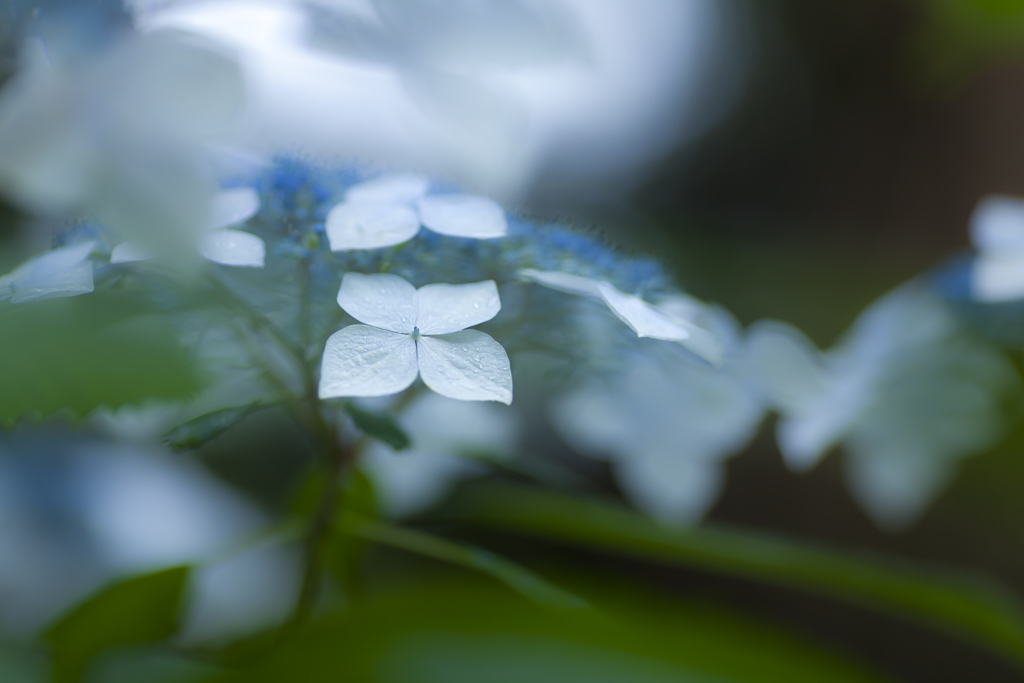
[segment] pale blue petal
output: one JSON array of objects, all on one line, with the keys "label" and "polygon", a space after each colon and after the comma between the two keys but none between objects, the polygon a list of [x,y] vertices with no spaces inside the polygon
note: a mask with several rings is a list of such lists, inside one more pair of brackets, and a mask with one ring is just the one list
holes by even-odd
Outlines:
[{"label": "pale blue petal", "polygon": [[94,288],[92,263],[86,260],[95,246],[95,240],[61,248],[39,256],[22,265],[10,275],[10,284],[13,295],[10,302],[16,304],[45,299],[71,297],[92,292]]},{"label": "pale blue petal", "polygon": [[980,202],[972,215],[970,227],[972,240],[976,248],[981,252],[994,254],[1002,252],[1024,250],[1024,199],[1001,196],[989,196]]},{"label": "pale blue petal", "polygon": [[638,453],[636,457],[618,461],[615,465],[616,478],[626,494],[642,511],[670,525],[689,525],[697,522],[716,501],[724,483],[724,466],[718,462],[689,458],[682,452],[667,452],[663,453]]}]

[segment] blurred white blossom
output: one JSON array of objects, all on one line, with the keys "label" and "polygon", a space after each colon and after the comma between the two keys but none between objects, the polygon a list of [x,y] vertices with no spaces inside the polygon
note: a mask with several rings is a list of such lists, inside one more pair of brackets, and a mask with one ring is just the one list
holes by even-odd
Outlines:
[{"label": "blurred white blossom", "polygon": [[430,182],[424,177],[413,175],[389,175],[351,187],[345,192],[345,201],[333,207],[326,217],[325,227],[332,251],[370,249],[400,244],[417,235],[421,225],[435,232],[450,236],[487,239],[503,237],[508,229],[504,210],[494,201],[485,197],[461,194],[426,195]]},{"label": "blurred white blossom", "polygon": [[765,408],[744,374],[744,345],[738,325],[724,309],[705,307],[689,297],[677,297],[662,303],[665,308],[710,328],[725,347],[724,365],[718,369],[664,346],[643,354],[633,354],[613,376],[603,381],[593,377],[553,404],[553,423],[565,440],[581,453],[611,460],[616,478],[624,491],[643,511],[669,524],[689,523],[699,519],[714,502],[724,482],[724,459],[743,449],[756,432]]},{"label": "blurred white blossom", "polygon": [[964,334],[936,293],[914,281],[895,290],[870,306],[836,347],[822,354],[796,328],[777,322],[758,323],[750,332],[752,365],[780,418],[776,436],[787,463],[795,470],[807,469],[840,443],[847,455],[845,465],[851,492],[879,524],[895,529],[911,524],[951,478],[958,460],[993,445],[1006,428],[1002,404],[1020,391],[1020,381],[1011,364],[1000,352]]},{"label": "blurred white blossom", "polygon": [[238,67],[222,48],[203,37],[164,30],[144,37],[125,35],[103,51],[62,59],[61,45],[30,41],[32,59],[24,58],[19,72],[0,94],[0,192],[17,205],[34,214],[65,216],[92,215],[125,238],[136,239],[162,258],[173,258],[187,244],[198,238],[208,221],[213,182],[208,166],[209,144],[228,130],[242,103],[242,82]]},{"label": "blurred white blossom", "polygon": [[81,443],[65,444],[39,438],[0,442],[0,567],[0,590],[5,606],[0,627],[18,632],[30,632],[113,578],[182,563],[196,564],[195,585],[189,597],[186,640],[199,640],[235,637],[250,633],[285,616],[292,605],[296,566],[288,551],[281,548],[242,554],[232,560],[215,562],[226,544],[261,529],[268,521],[252,504],[191,462],[148,448]]},{"label": "blurred white blossom", "polygon": [[[212,198],[211,215],[208,225],[209,232],[199,238],[198,251],[204,258],[220,264],[234,266],[263,267],[265,258],[265,244],[259,237],[239,230],[227,229],[231,226],[246,221],[257,213],[259,208],[259,197],[252,188],[237,188],[221,191]],[[121,263],[141,261],[153,258],[148,250],[138,242],[128,241],[118,245],[111,251],[110,263]]]},{"label": "blurred white blossom", "polygon": [[981,201],[972,216],[970,228],[972,240],[978,252],[972,267],[971,289],[973,297],[979,301],[992,302],[1024,298],[1024,199],[1001,196],[990,196]]},{"label": "blurred white blossom", "polygon": [[509,404],[512,399],[512,379],[508,357],[501,345],[482,332],[465,329],[491,319],[499,312],[501,304],[495,282],[489,281],[465,285],[434,284],[415,289],[406,281],[394,275],[345,273],[338,296],[339,306],[365,325],[351,325],[330,336],[323,355],[319,393],[320,398],[347,396],[379,396],[393,394],[406,389],[420,375],[428,387],[442,395],[463,400],[493,400]]},{"label": "blurred white blossom", "polygon": [[56,249],[31,259],[7,275],[0,277],[0,302],[9,299],[13,305],[45,299],[71,297],[92,292],[94,288],[93,273],[93,263],[87,259],[97,244],[94,240]]},{"label": "blurred white blossom", "polygon": [[723,356],[723,345],[712,333],[690,321],[685,315],[681,315],[672,304],[662,307],[650,304],[635,296],[624,293],[606,282],[555,271],[542,271],[531,269],[523,269],[518,272],[521,278],[557,290],[602,300],[614,314],[640,336],[676,342],[702,358],[712,363],[719,363]]},{"label": "blurred white blossom", "polygon": [[426,393],[418,397],[396,416],[396,420],[412,441],[412,448],[397,453],[379,441],[373,441],[360,457],[360,466],[374,483],[377,502],[382,514],[392,517],[403,517],[425,509],[443,497],[458,480],[482,472],[481,459],[505,460],[513,455],[517,437],[518,423],[511,409],[494,403],[469,402],[453,400],[433,393]]},{"label": "blurred white blossom", "polygon": [[705,0],[652,0],[642,3],[602,0],[493,0],[489,2],[377,0],[318,0],[314,2],[265,2],[238,0],[158,2],[134,0],[138,24],[145,30],[170,26],[203,32],[229,43],[238,50],[254,94],[244,138],[264,151],[303,149],[319,156],[366,159],[377,164],[426,172],[507,201],[522,196],[545,177],[551,184],[599,197],[624,193],[644,179],[644,169],[680,142],[694,138],[725,111],[741,89],[745,58],[742,22],[732,20],[737,8]]}]

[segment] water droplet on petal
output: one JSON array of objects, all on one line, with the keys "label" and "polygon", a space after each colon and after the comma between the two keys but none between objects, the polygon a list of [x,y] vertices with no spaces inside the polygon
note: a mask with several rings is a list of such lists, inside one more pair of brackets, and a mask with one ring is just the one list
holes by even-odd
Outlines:
[{"label": "water droplet on petal", "polygon": [[476,301],[473,305],[475,309],[479,309],[480,308],[480,304],[477,302]]}]

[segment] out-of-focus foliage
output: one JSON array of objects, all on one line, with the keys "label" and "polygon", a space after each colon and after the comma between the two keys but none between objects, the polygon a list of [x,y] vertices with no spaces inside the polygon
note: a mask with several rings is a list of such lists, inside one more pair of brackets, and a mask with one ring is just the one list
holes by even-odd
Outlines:
[{"label": "out-of-focus foliage", "polygon": [[178,342],[174,330],[136,297],[117,292],[16,306],[0,304],[0,416],[0,422],[9,423],[29,414],[45,416],[65,408],[79,417],[100,406],[116,407],[148,398],[185,399],[195,394],[202,386],[202,373],[188,353]]},{"label": "out-of-focus foliage", "polygon": [[[459,683],[484,680],[505,682],[534,681],[631,681],[647,683],[734,681],[821,681],[850,682],[879,680],[849,663],[823,654],[765,628],[712,609],[664,605],[636,595],[617,595],[614,586],[592,586],[595,611],[546,610],[496,590],[466,582],[430,584],[369,599],[348,612],[316,620],[280,650],[235,674],[213,679],[219,682],[288,680],[303,683],[338,680],[339,675],[366,682]],[[742,657],[735,653],[742,642]]]},{"label": "out-of-focus foliage", "polygon": [[920,7],[928,18],[921,28],[915,42],[911,43],[911,57],[923,80],[928,86],[948,93],[960,86],[982,67],[1008,54],[1024,53],[1024,4],[1017,0],[921,0]]},{"label": "out-of-focus foliage", "polygon": [[44,638],[52,653],[54,670],[53,677],[54,683],[73,683],[82,679],[86,668],[97,655],[118,647],[156,642],[169,638],[177,632],[182,597],[189,571],[187,567],[177,567],[122,581],[96,594],[47,629]]},{"label": "out-of-focus foliage", "polygon": [[1018,599],[1001,587],[978,578],[922,568],[882,558],[859,557],[743,531],[705,528],[683,532],[666,530],[648,520],[612,506],[517,487],[485,486],[470,488],[452,502],[454,518],[544,538],[697,566],[740,576],[821,592],[893,612],[962,634],[1018,662],[1024,660],[1024,613]]}]

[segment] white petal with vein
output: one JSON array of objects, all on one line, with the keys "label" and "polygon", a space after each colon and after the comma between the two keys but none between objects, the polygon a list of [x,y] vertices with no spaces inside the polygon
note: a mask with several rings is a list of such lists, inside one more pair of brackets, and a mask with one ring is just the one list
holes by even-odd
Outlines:
[{"label": "white petal with vein", "polygon": [[265,258],[265,245],[261,238],[246,232],[228,229],[223,229],[211,232],[201,238],[198,247],[199,252],[203,257],[220,264],[232,266],[263,267]]},{"label": "white petal with vein", "polygon": [[346,202],[366,202],[400,204],[410,204],[425,194],[429,188],[430,182],[427,178],[413,174],[390,174],[349,187],[344,196]]},{"label": "white petal with vein", "polygon": [[325,221],[325,227],[332,251],[356,249],[373,249],[400,244],[414,237],[420,228],[420,220],[415,211],[404,205],[384,203],[344,202],[331,209]]},{"label": "white petal with vein", "polygon": [[424,226],[434,231],[445,235],[483,239],[499,238],[507,234],[507,222],[504,210],[497,202],[485,197],[471,195],[454,194],[450,195],[433,195],[420,198],[418,202],[420,218]]},{"label": "white petal with vein", "polygon": [[417,356],[416,343],[409,336],[363,325],[351,325],[335,333],[328,339],[322,360],[319,393],[320,399],[347,396],[382,396],[400,392],[412,384],[417,375]]},{"label": "white petal with vein", "polygon": [[476,325],[491,319],[500,311],[501,306],[498,291],[494,281],[486,281],[472,284],[460,285],[435,284],[422,287],[417,291],[418,307],[417,324],[422,334],[433,335],[454,333]]},{"label": "white petal with vein", "polygon": [[637,297],[623,293],[611,285],[602,282],[597,285],[599,293],[614,314],[618,317],[640,336],[672,341],[682,341],[690,338],[690,331],[680,323],[672,320],[649,304]]},{"label": "white petal with vein", "polygon": [[417,291],[407,281],[394,275],[382,274],[365,275],[357,273],[347,273],[343,278],[337,299],[340,306],[350,315],[363,323],[395,332],[410,334],[416,324],[417,310]]},{"label": "white petal with vein", "polygon": [[512,379],[509,360],[502,346],[486,334],[475,330],[467,330],[457,333],[434,337],[422,337],[418,343],[419,365],[420,373],[426,385],[435,392],[453,398],[464,400],[492,400],[510,404],[512,400]]},{"label": "white petal with vein", "polygon": [[568,293],[595,297],[599,299],[598,281],[588,278],[556,271],[543,271],[532,269],[521,269],[518,273],[521,278],[554,289]]},{"label": "white petal with vein", "polygon": [[254,188],[234,188],[222,191],[213,196],[209,226],[211,230],[225,228],[244,221],[255,215],[259,209],[259,198]]}]

